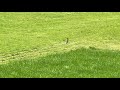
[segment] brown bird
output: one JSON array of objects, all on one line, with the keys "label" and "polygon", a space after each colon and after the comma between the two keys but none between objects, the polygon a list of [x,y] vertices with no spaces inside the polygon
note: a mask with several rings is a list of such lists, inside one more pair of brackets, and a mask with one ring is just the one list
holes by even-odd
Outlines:
[{"label": "brown bird", "polygon": [[69,41],[69,38],[66,39],[66,45]]}]

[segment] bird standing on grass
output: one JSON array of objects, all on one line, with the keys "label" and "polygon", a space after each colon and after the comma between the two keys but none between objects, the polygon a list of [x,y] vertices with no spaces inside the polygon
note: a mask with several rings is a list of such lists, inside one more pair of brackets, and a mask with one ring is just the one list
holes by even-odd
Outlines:
[{"label": "bird standing on grass", "polygon": [[69,38],[66,39],[66,45],[69,41]]}]

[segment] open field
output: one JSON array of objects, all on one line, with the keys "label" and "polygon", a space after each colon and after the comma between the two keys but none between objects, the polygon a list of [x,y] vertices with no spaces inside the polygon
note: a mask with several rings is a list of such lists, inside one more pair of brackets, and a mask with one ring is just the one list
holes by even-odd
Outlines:
[{"label": "open field", "polygon": [[[120,74],[120,69],[119,65],[120,61],[119,55],[120,45],[120,13],[116,12],[59,12],[23,12],[17,13],[19,12],[1,12],[0,15],[0,77],[120,77],[119,72]],[[66,38],[69,38],[69,41],[66,45]]]}]

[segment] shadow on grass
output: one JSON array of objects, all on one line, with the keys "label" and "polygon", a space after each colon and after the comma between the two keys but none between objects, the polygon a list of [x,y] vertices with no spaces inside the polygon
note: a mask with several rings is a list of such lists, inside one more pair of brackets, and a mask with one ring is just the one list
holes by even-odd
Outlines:
[{"label": "shadow on grass", "polygon": [[77,77],[75,78],[80,77],[78,78],[86,77],[90,78],[90,77],[94,78],[95,77],[120,77],[120,51],[102,50],[94,48],[90,48],[86,49],[87,48],[83,48],[65,53],[51,55],[44,57],[29,60],[15,61],[4,65],[0,65],[0,77],[14,77],[14,78],[18,77],[20,78],[25,77],[29,78],[30,77],[36,77],[41,78],[39,77],[45,78],[49,77],[50,78],[63,77],[61,78],[68,77]]}]

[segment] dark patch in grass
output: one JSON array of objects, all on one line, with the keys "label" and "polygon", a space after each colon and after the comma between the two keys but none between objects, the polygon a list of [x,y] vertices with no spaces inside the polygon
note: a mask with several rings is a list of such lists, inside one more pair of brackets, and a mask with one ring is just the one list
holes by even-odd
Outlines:
[{"label": "dark patch in grass", "polygon": [[15,54],[11,54],[11,56],[16,56],[20,54],[18,53],[13,53]]},{"label": "dark patch in grass", "polygon": [[39,38],[41,38],[41,36],[36,37]]},{"label": "dark patch in grass", "polygon": [[39,49],[36,47],[35,47],[31,50],[36,51]]},{"label": "dark patch in grass", "polygon": [[3,62],[6,60],[1,60]]},{"label": "dark patch in grass", "polygon": [[97,48],[90,46],[89,45],[89,49],[93,50],[97,50]]}]

